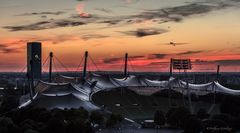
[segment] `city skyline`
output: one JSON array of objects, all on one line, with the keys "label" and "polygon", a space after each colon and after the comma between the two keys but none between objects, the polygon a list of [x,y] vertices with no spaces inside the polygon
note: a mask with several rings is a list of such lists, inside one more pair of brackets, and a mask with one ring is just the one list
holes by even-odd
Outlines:
[{"label": "city skyline", "polygon": [[87,50],[101,70],[120,70],[126,52],[130,54],[131,64],[138,71],[167,71],[170,58],[190,58],[195,64],[192,71],[215,71],[218,64],[222,66],[222,71],[239,71],[240,59],[240,41],[238,36],[240,32],[240,27],[238,14],[240,13],[240,0],[147,0],[68,0],[45,0],[41,1],[25,0],[20,1],[14,0],[0,0],[0,15],[2,19],[0,23],[1,40],[0,47],[0,71],[18,71],[22,69],[26,63],[26,46],[27,42],[38,41],[42,42],[43,48],[43,61],[47,56],[51,50],[70,70],[75,71],[85,51]]}]

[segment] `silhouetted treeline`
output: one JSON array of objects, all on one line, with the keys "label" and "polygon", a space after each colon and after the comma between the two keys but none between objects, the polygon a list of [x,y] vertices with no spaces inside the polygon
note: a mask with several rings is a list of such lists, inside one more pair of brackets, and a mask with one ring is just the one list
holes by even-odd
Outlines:
[{"label": "silhouetted treeline", "polygon": [[203,109],[197,110],[199,111],[195,114],[191,114],[189,110],[187,108],[183,107],[176,107],[169,109],[164,115],[164,112],[157,110],[154,115],[154,121],[155,125],[159,128],[158,126],[162,127],[166,126],[166,124],[170,126],[172,128],[179,128],[184,130],[184,133],[201,133],[199,132],[208,133],[219,133],[217,132],[226,133],[231,133],[240,130],[240,113],[239,111],[238,117],[233,116],[230,114],[225,114],[223,113],[215,115],[210,115]]},{"label": "silhouetted treeline", "polygon": [[122,116],[113,114],[107,115],[99,111],[88,112],[88,111],[81,107],[78,109],[63,109],[65,110],[57,109],[48,110],[46,109],[29,106],[29,107],[18,109],[5,114],[0,117],[0,133],[94,133],[94,127],[98,126],[103,127],[108,126],[106,127],[112,126],[118,123],[122,120]]}]

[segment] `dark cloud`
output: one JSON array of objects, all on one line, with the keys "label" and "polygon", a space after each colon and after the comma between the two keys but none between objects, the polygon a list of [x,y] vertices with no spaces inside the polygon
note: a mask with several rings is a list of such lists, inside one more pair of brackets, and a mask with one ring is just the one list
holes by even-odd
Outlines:
[{"label": "dark cloud", "polygon": [[240,2],[240,0],[232,0],[230,1],[236,2]]},{"label": "dark cloud", "polygon": [[41,42],[45,43],[45,42],[53,44],[60,44],[64,42],[71,41],[76,41],[80,39],[88,40],[93,39],[106,38],[110,36],[107,36],[99,34],[86,34],[82,35],[68,34],[60,34],[58,35],[50,35],[46,37],[44,36],[35,36],[27,37],[23,39],[19,39],[11,42],[3,42],[2,44],[6,45],[7,46],[24,46],[28,43],[26,42],[33,42],[38,41],[36,42]]},{"label": "dark cloud", "polygon": [[125,59],[121,58],[105,58],[107,59],[103,59],[103,63],[108,64],[115,63],[119,61],[123,61]]},{"label": "dark cloud", "polygon": [[[18,51],[22,49],[25,49],[26,47],[27,42],[40,42],[44,43],[47,42],[53,44],[58,44],[68,41],[72,41],[80,39],[80,37],[75,35],[69,35],[63,34],[65,35],[52,35],[54,36],[49,35],[48,37],[36,36],[27,37],[23,39],[14,39],[14,41],[8,42],[2,42],[2,46],[1,44],[0,48],[4,49],[3,48],[11,49],[10,48],[13,50],[15,49],[16,52],[16,50]],[[6,49],[5,51],[7,51]]]},{"label": "dark cloud", "polygon": [[20,39],[18,40],[6,43],[3,44],[7,45],[14,45],[25,44],[29,41],[26,39]]},{"label": "dark cloud", "polygon": [[185,52],[178,53],[175,55],[183,55],[196,54],[204,52],[202,51],[187,51]]},{"label": "dark cloud", "polygon": [[99,23],[103,23],[111,25],[115,25],[118,24],[123,20],[119,19],[112,19],[108,20],[104,20],[99,22]]},{"label": "dark cloud", "polygon": [[[103,59],[103,63],[107,64],[116,63],[122,61],[124,61],[124,57],[118,57],[116,58],[109,58]],[[134,60],[143,59],[146,57],[144,56],[130,56],[129,59]]]},{"label": "dark cloud", "polygon": [[10,48],[9,46],[2,44],[0,44],[0,53],[14,53],[19,52],[18,49],[14,48]]},{"label": "dark cloud", "polygon": [[240,64],[240,60],[216,60],[215,63],[216,63],[223,66],[239,66]]},{"label": "dark cloud", "polygon": [[[143,55],[137,56],[130,56],[129,59],[134,60],[141,60],[156,59],[162,59],[166,56],[168,55],[166,54],[148,54],[150,55],[141,56]],[[103,59],[103,63],[109,64],[118,62],[123,61],[124,61],[124,57],[118,57],[116,58],[109,58]]]},{"label": "dark cloud", "polygon": [[168,62],[151,62],[147,65],[162,65],[168,67],[170,63]]},{"label": "dark cloud", "polygon": [[[104,23],[111,26],[115,25],[120,26],[137,23],[141,23],[147,21],[151,21],[158,24],[169,22],[179,22],[186,18],[190,16],[196,15],[200,15],[208,13],[215,10],[220,10],[225,8],[234,6],[234,3],[239,2],[239,0],[231,0],[231,2],[225,1],[221,1],[213,0],[215,1],[207,0],[203,2],[188,3],[184,5],[177,6],[157,9],[149,10],[145,10],[135,15],[118,16],[114,17],[114,16],[110,17],[110,16],[107,17],[89,14],[82,14],[73,15],[64,19],[53,20],[43,21],[32,23],[24,25],[10,26],[6,26],[2,27],[11,31],[39,30],[49,29],[61,27],[69,27],[82,25],[91,23],[100,24]],[[139,29],[136,31],[130,31],[124,32],[125,34],[132,35],[139,37],[144,37],[144,36],[161,34],[167,32],[166,30],[162,30],[150,29]],[[43,12],[35,13],[37,12],[32,13],[22,14],[23,15],[39,15],[43,17],[41,18],[46,18],[46,15],[59,15],[65,13],[61,11],[56,12]],[[110,10],[103,8],[97,8],[95,9],[104,12],[110,12]],[[125,2],[131,3],[139,0],[126,0]],[[76,0],[79,1],[86,1],[84,0]]]},{"label": "dark cloud", "polygon": [[[70,15],[68,18],[62,19],[51,19],[43,21],[41,21],[24,25],[12,26],[7,26],[1,27],[7,29],[11,31],[22,31],[37,30],[41,30],[57,28],[66,27],[73,27],[87,24],[92,23],[97,21],[95,20],[101,19],[96,15],[89,15],[88,17],[84,17],[78,14],[72,14],[74,15]],[[46,18],[48,17],[43,15],[42,18]]]},{"label": "dark cloud", "polygon": [[168,55],[166,54],[149,54],[147,58],[150,59],[162,59]]},{"label": "dark cloud", "polygon": [[82,35],[81,38],[85,40],[94,39],[98,39],[110,37],[106,35],[96,34],[88,34],[86,35]]},{"label": "dark cloud", "polygon": [[[219,65],[224,67],[224,66],[228,67],[226,66],[239,66],[240,64],[240,60],[228,59],[230,60],[212,60],[210,61],[197,59],[197,60],[192,61],[192,64],[195,65],[199,66],[200,65],[204,67],[205,66],[215,66]],[[169,65],[169,62],[150,62],[149,65]],[[215,70],[215,68],[201,68],[201,70]]]},{"label": "dark cloud", "polygon": [[15,16],[29,16],[38,15],[42,16],[49,15],[61,15],[65,13],[64,11],[59,11],[55,12],[35,12],[29,13],[19,14]]},{"label": "dark cloud", "polygon": [[[166,56],[168,55],[166,54],[148,54],[150,55],[141,56],[143,55],[131,56],[130,55],[129,60],[134,61],[138,61],[136,60],[142,61],[150,59],[162,59]],[[124,57],[118,57],[116,58],[109,58],[103,59],[103,63],[110,64],[112,64],[117,63],[122,61],[122,62],[124,61]]]},{"label": "dark cloud", "polygon": [[106,13],[112,13],[113,11],[109,9],[103,8],[95,8],[95,10],[100,11]]},{"label": "dark cloud", "polygon": [[193,15],[204,14],[209,12],[213,10],[218,10],[228,6],[228,5],[224,3],[217,2],[214,4],[197,3],[193,3],[179,6],[166,8],[162,9],[149,10],[142,13],[138,15],[136,15],[136,17],[144,19],[160,19],[160,21],[164,22],[173,21],[178,22],[185,18],[186,17]]},{"label": "dark cloud", "polygon": [[121,32],[127,35],[129,35],[138,37],[142,37],[155,35],[162,34],[168,32],[167,30],[161,29],[150,28],[148,29],[138,29],[135,31],[129,31]]},{"label": "dark cloud", "polygon": [[96,20],[102,20],[103,18],[103,17],[96,14],[88,14],[87,16],[83,16],[79,14],[71,14],[69,18],[68,19],[68,20],[77,21],[81,20],[82,21],[86,23],[93,23],[98,21]]},{"label": "dark cloud", "polygon": [[72,35],[59,35],[55,36],[47,38],[40,38],[40,40],[39,39],[38,37],[33,40],[50,42],[53,44],[58,44],[68,41],[74,41],[79,39],[79,37]]},{"label": "dark cloud", "polygon": [[196,60],[192,63],[199,65],[207,65],[212,64],[224,66],[239,66],[240,64],[240,60],[231,59],[221,60],[212,60],[210,61],[206,60],[202,60],[198,59]]},{"label": "dark cloud", "polygon": [[154,22],[159,24],[169,22],[181,22],[184,18],[195,15],[200,15],[208,13],[214,10],[218,10],[223,9],[226,7],[229,7],[234,6],[227,3],[228,2],[212,1],[205,1],[207,2],[203,2],[187,3],[188,4],[172,7],[164,8],[149,10],[144,10],[144,11],[140,13],[135,15],[127,16],[114,17],[108,20],[102,21],[102,22],[111,24],[124,24],[139,23],[144,22],[147,20],[151,20]]},{"label": "dark cloud", "polygon": [[22,51],[20,50],[26,47],[25,46],[28,41],[28,40],[23,39],[19,39],[11,42],[2,42],[2,44],[0,44],[0,53],[14,53]]},{"label": "dark cloud", "polygon": [[77,21],[63,20],[61,21],[57,21],[53,23],[53,27],[72,27],[82,25],[86,24],[84,23],[80,21],[81,22]]},{"label": "dark cloud", "polygon": [[193,63],[204,63],[209,61],[198,59],[197,59],[193,61],[195,62]]},{"label": "dark cloud", "polygon": [[225,6],[221,4],[213,5],[208,5],[196,3],[192,3],[194,4],[189,4],[181,6],[169,8],[164,9],[165,14],[168,16],[170,16],[174,14],[182,16],[188,16],[197,14],[201,14],[209,12],[213,10],[219,9],[223,6]]},{"label": "dark cloud", "polygon": [[31,24],[18,26],[6,26],[2,28],[9,29],[11,31],[21,31],[38,30],[51,29],[55,28],[64,27],[71,27],[83,25],[86,23],[79,21],[63,20],[52,20],[48,21],[43,21]]},{"label": "dark cloud", "polygon": [[128,58],[133,59],[138,59],[145,58],[145,56],[131,56]]},{"label": "dark cloud", "polygon": [[42,15],[41,18],[47,18],[47,16],[46,15]]}]

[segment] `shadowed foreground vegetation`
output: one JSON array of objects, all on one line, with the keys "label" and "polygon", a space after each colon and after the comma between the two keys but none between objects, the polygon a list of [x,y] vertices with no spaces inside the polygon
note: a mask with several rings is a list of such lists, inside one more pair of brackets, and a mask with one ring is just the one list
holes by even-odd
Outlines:
[{"label": "shadowed foreground vegetation", "polygon": [[46,110],[48,109],[32,107],[32,106],[13,111],[12,111],[0,117],[0,133],[94,133],[95,127],[111,127],[123,121],[121,115],[115,114],[106,114],[100,111],[96,111],[90,112],[86,111],[84,108],[74,109],[63,109],[65,110],[58,109]]},{"label": "shadowed foreground vegetation", "polygon": [[[150,128],[176,128],[183,129],[185,133],[197,133],[203,131],[204,133],[211,132],[231,132],[240,130],[240,97],[220,94],[216,95],[216,99],[215,102],[218,106],[218,112],[208,114],[208,109],[211,107],[206,107],[208,104],[213,105],[213,94],[194,98],[194,94],[192,100],[197,107],[199,103],[207,103],[202,106],[206,108],[196,107],[194,112],[191,112],[189,106],[184,106],[183,99],[187,99],[186,97],[184,98],[180,93],[174,92],[163,91],[155,94],[151,96],[143,96],[139,95],[132,91],[127,89],[122,90],[118,89],[105,92],[99,92],[93,96],[93,100],[98,106],[104,105],[105,108],[111,111],[120,113],[125,116],[129,116],[133,118],[137,118],[136,121],[140,122],[146,119],[149,120],[154,120],[154,125],[151,125]],[[168,97],[170,93],[174,106],[169,106]],[[189,104],[187,100],[185,100],[185,104]]]}]

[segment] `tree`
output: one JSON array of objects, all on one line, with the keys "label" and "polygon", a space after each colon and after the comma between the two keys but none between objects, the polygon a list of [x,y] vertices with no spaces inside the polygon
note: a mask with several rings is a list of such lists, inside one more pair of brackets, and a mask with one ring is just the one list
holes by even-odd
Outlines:
[{"label": "tree", "polygon": [[164,125],[166,120],[163,112],[158,110],[157,110],[154,115],[154,123],[157,125]]},{"label": "tree", "polygon": [[10,119],[12,118],[4,117],[0,117],[0,133],[18,133],[19,131],[19,127],[13,123],[14,122]]},{"label": "tree", "polygon": [[10,110],[15,108],[18,107],[19,103],[18,104],[18,99],[14,96],[5,96],[7,97],[3,97],[1,106],[0,111],[2,113],[6,113],[4,112],[10,111]]},{"label": "tree", "polygon": [[40,132],[30,129],[29,129],[24,132],[25,133],[38,133]]},{"label": "tree", "polygon": [[240,115],[240,97],[234,96],[225,96],[224,100],[222,101],[220,105],[220,109],[221,113],[224,113],[229,114],[236,117]]},{"label": "tree", "polygon": [[167,119],[167,123],[171,125],[171,126],[178,127],[182,127],[183,122],[186,116],[190,114],[189,110],[183,107],[177,107],[179,108],[174,108],[170,109],[166,115]]},{"label": "tree", "polygon": [[66,125],[63,120],[56,118],[52,117],[54,118],[52,118],[49,120],[47,126],[48,124],[48,129],[49,133],[65,133],[65,129]]},{"label": "tree", "polygon": [[190,115],[186,116],[186,117],[183,123],[183,127],[184,133],[199,133],[202,129],[201,121],[196,117],[198,116],[193,115]]},{"label": "tree", "polygon": [[200,119],[205,119],[209,117],[209,115],[206,111],[206,110],[202,108],[200,109],[199,109],[197,113],[197,117]]},{"label": "tree", "polygon": [[92,131],[92,127],[91,127],[89,122],[87,122],[80,118],[81,119],[76,119],[68,121],[68,123],[66,127],[66,132],[64,133],[80,133],[78,132],[83,133],[91,133]]},{"label": "tree", "polygon": [[90,122],[92,122],[98,124],[102,124],[104,120],[103,115],[102,117],[102,113],[101,115],[98,111],[93,111],[90,116]]},{"label": "tree", "polygon": [[123,120],[123,117],[119,114],[111,114],[111,115],[108,119],[106,123],[106,127],[112,127],[119,123]]}]

